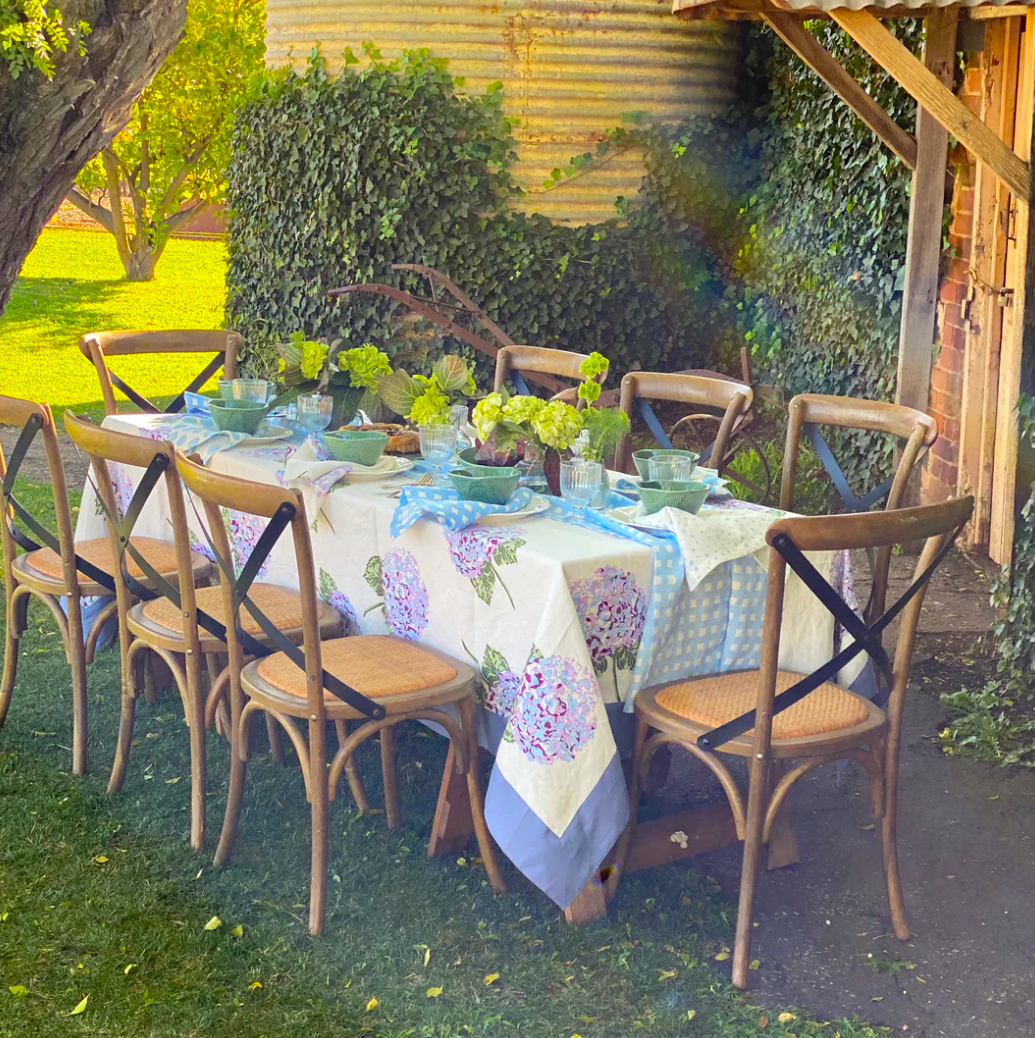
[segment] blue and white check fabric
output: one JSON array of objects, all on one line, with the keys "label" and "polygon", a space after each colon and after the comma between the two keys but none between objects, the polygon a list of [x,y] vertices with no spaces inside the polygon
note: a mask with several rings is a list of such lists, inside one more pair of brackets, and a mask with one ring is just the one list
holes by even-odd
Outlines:
[{"label": "blue and white check fabric", "polygon": [[459,530],[488,515],[514,513],[527,506],[534,495],[527,487],[517,490],[506,505],[489,504],[462,500],[453,488],[409,486],[402,489],[400,496],[400,501],[392,517],[390,531],[393,538],[397,537],[424,515],[434,515],[439,519],[443,527],[451,531]]},{"label": "blue and white check fabric", "polygon": [[250,446],[274,442],[291,436],[289,430],[264,421],[255,434],[222,431],[217,429],[211,417],[192,414],[157,416],[140,429],[144,435],[170,442],[177,448],[187,454],[197,453],[205,462],[218,451],[227,450],[247,440]]}]

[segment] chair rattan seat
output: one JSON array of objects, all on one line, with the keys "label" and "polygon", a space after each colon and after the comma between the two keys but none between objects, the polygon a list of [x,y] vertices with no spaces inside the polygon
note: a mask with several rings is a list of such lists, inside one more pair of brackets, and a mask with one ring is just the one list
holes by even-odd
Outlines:
[{"label": "chair rattan seat", "polygon": [[[262,612],[280,629],[302,627],[302,612],[301,601],[297,591],[272,584],[254,584],[249,590],[249,597]],[[145,604],[142,613],[149,621],[177,634],[184,634],[183,612],[168,598],[159,598]],[[199,588],[195,591],[197,607],[225,625],[222,589],[218,586]],[[248,610],[243,606],[239,613],[240,624],[243,630],[252,635],[261,634],[261,628]]]},{"label": "chair rattan seat", "polygon": [[[175,545],[172,541],[165,541],[147,537],[134,537],[130,540],[148,563],[162,575],[175,580],[177,567]],[[112,568],[111,546],[107,537],[75,542],[75,551],[80,557],[105,572],[110,572]],[[27,554],[26,563],[35,572],[53,580],[62,581],[64,574],[62,561],[59,555],[50,548],[43,548]],[[127,571],[131,576],[140,579],[144,572],[128,552],[124,557]],[[201,555],[192,552],[192,564],[195,571],[205,571],[211,569],[212,564]]]},{"label": "chair rattan seat", "polygon": [[[760,671],[743,671],[705,677],[663,688],[653,697],[659,707],[705,728],[717,727],[755,708],[759,693]],[[861,697],[829,682],[823,684],[797,703],[776,715],[773,720],[773,740],[797,739],[834,732],[864,723],[870,715],[867,702]],[[787,671],[779,671],[775,690],[778,694],[802,679],[805,675]]]},{"label": "chair rattan seat", "polygon": [[[429,689],[449,682],[457,677],[457,670],[439,657],[409,642],[384,635],[361,635],[322,642],[321,649],[324,669],[369,698],[376,699]],[[250,665],[246,670],[254,669],[260,679],[284,693],[302,698],[307,694],[305,673],[282,653],[276,653]],[[324,698],[333,701],[337,698],[325,689]]]}]

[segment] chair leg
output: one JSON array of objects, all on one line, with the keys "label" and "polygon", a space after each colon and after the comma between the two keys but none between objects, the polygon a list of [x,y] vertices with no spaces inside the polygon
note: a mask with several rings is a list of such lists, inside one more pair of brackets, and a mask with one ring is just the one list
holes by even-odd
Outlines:
[{"label": "chair leg", "polygon": [[321,936],[325,930],[329,837],[329,794],[326,758],[325,734],[322,720],[318,722],[311,721],[309,727],[310,786],[311,802],[311,875],[309,921],[309,930],[312,936]]},{"label": "chair leg", "polygon": [[124,782],[130,754],[135,717],[135,707],[137,692],[142,683],[142,672],[145,665],[143,649],[131,654],[127,647],[120,644],[120,650],[122,658],[122,669],[119,729],[115,755],[107,789],[108,795],[120,792]]},{"label": "chair leg", "polygon": [[280,725],[270,716],[266,714],[266,725],[272,760],[279,765],[285,763],[285,757],[283,741],[283,733]]},{"label": "chair leg", "polygon": [[222,830],[213,863],[219,868],[227,865],[232,855],[238,833],[246,776],[246,750],[250,741],[249,730],[255,714],[251,713],[245,719],[234,718],[229,729],[231,740],[229,789]]},{"label": "chair leg", "polygon": [[7,621],[5,639],[5,652],[2,679],[0,679],[0,728],[4,723],[13,694],[16,678],[20,645],[20,637],[26,627],[27,605],[27,596],[23,596],[13,602],[8,597]]},{"label": "chair leg", "polygon": [[380,731],[380,747],[383,779],[386,820],[389,830],[399,829],[401,823],[401,812],[398,792],[397,777],[395,726],[388,726]]},{"label": "chair leg", "polygon": [[472,817],[478,846],[492,889],[497,893],[505,893],[507,888],[497,859],[495,845],[487,827],[484,809],[484,798],[480,777],[479,752],[474,699],[469,697],[457,703],[457,711],[463,733],[468,738],[467,757],[468,765],[466,778]]},{"label": "chair leg", "polygon": [[87,718],[88,704],[86,665],[86,652],[83,633],[80,599],[69,596],[67,608],[68,629],[66,649],[71,670],[73,716],[72,771],[75,776],[85,774],[87,767]]},{"label": "chair leg", "polygon": [[143,670],[143,692],[145,701],[150,705],[155,705],[157,702],[157,695],[153,660],[150,652],[145,654]]},{"label": "chair leg", "polygon": [[[346,762],[344,770],[353,798],[360,813],[366,815],[370,810],[370,806],[354,754]],[[335,727],[339,749],[349,734],[346,721],[340,719],[335,721]]]},{"label": "chair leg", "polygon": [[743,989],[748,986],[748,980],[753,909],[763,846],[762,838],[767,805],[768,760],[751,759],[748,804],[733,961],[732,982],[737,987]]},{"label": "chair leg", "polygon": [[[186,684],[185,697],[189,705],[189,734],[191,773],[191,847],[196,850],[204,850],[206,834],[206,801],[207,779],[205,701],[199,661],[185,658]],[[174,679],[178,681],[178,677],[174,672]]]},{"label": "chair leg", "polygon": [[883,864],[890,909],[895,933],[900,940],[909,940],[911,936],[900,879],[897,851],[897,775],[898,771],[897,732],[888,737],[885,760],[885,803],[881,827]]}]

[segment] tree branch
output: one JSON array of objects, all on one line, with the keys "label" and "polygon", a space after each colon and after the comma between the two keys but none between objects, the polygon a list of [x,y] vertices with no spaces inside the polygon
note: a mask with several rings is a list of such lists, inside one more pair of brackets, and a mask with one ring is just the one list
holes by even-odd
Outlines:
[{"label": "tree branch", "polygon": [[114,223],[112,213],[103,206],[95,202],[77,186],[73,185],[71,192],[67,195],[67,200],[93,219],[110,233],[114,234]]},{"label": "tree branch", "polygon": [[212,137],[205,139],[186,159],[184,164],[173,178],[155,213],[157,218],[174,204],[176,194],[182,186],[195,163],[200,159],[211,143]]},{"label": "tree branch", "polygon": [[204,201],[198,201],[170,215],[169,217],[162,221],[168,233],[172,234],[177,228],[205,210],[209,207],[209,203]]}]

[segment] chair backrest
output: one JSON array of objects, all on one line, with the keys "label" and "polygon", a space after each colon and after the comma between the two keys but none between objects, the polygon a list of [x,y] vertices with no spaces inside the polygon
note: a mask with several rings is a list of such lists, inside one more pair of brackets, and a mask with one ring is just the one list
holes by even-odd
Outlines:
[{"label": "chair backrest", "polygon": [[[127,614],[134,598],[153,599],[164,593],[176,602],[187,617],[184,628],[188,648],[192,650],[190,664],[201,661],[190,535],[183,492],[175,465],[175,448],[171,443],[107,429],[94,424],[85,416],[77,416],[67,409],[63,418],[66,430],[75,446],[89,457],[93,474],[93,485],[107,519],[107,526],[112,555],[120,627],[125,628]],[[145,572],[147,582],[137,581],[128,575],[124,557],[127,553],[139,563],[140,557],[129,541],[139,509],[159,482],[163,483],[168,497],[170,522],[177,563],[177,584],[175,589],[167,588],[164,581]],[[127,466],[145,470],[133,496],[128,501],[117,492],[112,465]]]},{"label": "chair backrest", "polygon": [[[11,455],[11,468],[0,445],[0,482],[3,486],[3,520],[0,524],[0,543],[6,563],[4,571],[9,573],[11,562],[16,557],[19,541],[28,551],[41,540],[32,529],[25,529],[26,519],[17,513],[23,507],[14,494],[14,484],[32,436],[41,436],[45,453],[56,518],[58,551],[62,561],[65,583],[72,595],[78,597],[78,580],[75,565],[74,539],[64,471],[52,413],[48,405],[0,395],[0,424],[22,430]],[[12,582],[7,580],[8,596],[13,592]],[[8,622],[13,622],[8,610]]]},{"label": "chair backrest", "polygon": [[234,379],[236,372],[237,353],[245,342],[238,333],[222,330],[177,330],[173,331],[108,331],[87,333],[80,338],[79,347],[84,356],[93,364],[98,373],[106,414],[119,413],[114,391],[116,387],[144,412],[157,413],[162,409],[142,396],[108,368],[106,358],[116,356],[171,353],[212,353],[216,355],[179,395],[164,410],[169,413],[175,413],[183,409],[185,392],[197,392],[219,368],[223,367],[226,379]]},{"label": "chair backrest", "polygon": [[[785,517],[774,522],[765,533],[769,548],[765,613],[758,699],[754,711],[700,738],[702,748],[713,749],[754,727],[754,753],[766,751],[771,739],[773,716],[798,700],[825,681],[836,681],[838,672],[862,651],[869,653],[876,667],[891,673],[887,707],[892,732],[898,732],[918,623],[929,579],[973,511],[973,498],[967,496],[939,504],[874,513],[813,517]],[[916,565],[912,585],[889,610],[866,625],[849,609],[802,553],[886,548],[917,541],[925,542]],[[775,695],[788,565],[832,612],[837,608],[853,640],[822,667],[790,689]],[[880,647],[880,633],[899,615],[901,622],[892,663]]]},{"label": "chair backrest", "polygon": [[[203,502],[223,592],[225,614],[232,621],[227,623],[227,642],[231,664],[231,682],[237,684],[244,656],[239,618],[242,602],[258,621],[262,614],[246,600],[247,588],[258,567],[281,532],[290,527],[294,550],[301,606],[304,649],[300,651],[268,628],[264,628],[267,636],[305,672],[311,735],[322,739],[326,709],[324,699],[325,688],[367,716],[377,719],[384,716],[385,710],[323,670],[314,559],[304,501],[299,491],[254,482],[218,473],[178,453],[175,463],[187,492]],[[234,574],[229,538],[222,517],[221,508],[265,518],[270,521],[240,574]]]},{"label": "chair backrest", "polygon": [[[526,345],[503,346],[497,353],[494,383],[494,391],[499,392],[508,379],[514,383],[520,395],[532,394],[522,374],[560,376],[576,382],[582,382],[587,380],[580,370],[581,364],[588,359],[587,355],[574,352]],[[571,393],[560,384],[550,378],[547,388],[553,389],[558,397]],[[602,385],[606,377],[606,372],[602,372],[592,378]],[[578,399],[575,405],[581,407],[584,402]]]},{"label": "chair backrest", "polygon": [[[725,461],[731,434],[737,420],[752,407],[753,392],[749,385],[697,375],[638,371],[625,374],[621,384],[620,408],[633,422],[638,415],[645,422],[661,447],[671,447],[671,442],[647,401],[652,400],[675,401],[723,415],[718,430],[707,457],[702,459],[721,471],[725,468]],[[616,449],[615,466],[622,471],[635,473],[632,457],[632,444],[629,436],[623,436]]]},{"label": "chair backrest", "polygon": [[[811,443],[832,480],[847,512],[868,512],[871,507],[886,498],[885,509],[890,510],[901,507],[913,468],[937,439],[938,433],[936,421],[924,412],[902,405],[856,398],[808,394],[793,397],[788,406],[788,425],[781,485],[780,508],[793,511],[799,451],[803,433]],[[858,498],[851,489],[818,426],[827,426],[881,433],[904,441],[894,475]],[[867,553],[870,560],[872,585],[867,615],[883,612],[891,559],[891,546]]]}]

